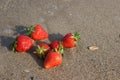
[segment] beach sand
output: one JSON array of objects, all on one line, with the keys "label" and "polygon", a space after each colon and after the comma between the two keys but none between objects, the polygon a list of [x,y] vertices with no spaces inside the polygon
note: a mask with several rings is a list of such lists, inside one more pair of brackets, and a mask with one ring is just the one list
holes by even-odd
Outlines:
[{"label": "beach sand", "polygon": [[[120,80],[120,24],[120,0],[0,0],[0,56],[0,80],[55,80]],[[40,43],[41,42],[45,42],[50,43],[50,42],[55,40],[59,40],[66,34],[70,32],[72,33],[76,32],[80,33],[81,38],[76,47],[72,49],[67,49],[64,54],[63,61],[62,65],[59,66],[51,69],[44,69],[43,66],[43,61],[37,58],[36,57],[33,53],[33,49],[25,53],[15,53],[11,51],[9,47],[10,43],[14,41],[15,37],[19,35],[24,33],[24,28],[36,24],[41,24],[45,30],[49,33],[49,38],[46,40],[42,41],[38,41],[37,40],[36,45]],[[90,46],[97,46],[99,49],[92,51],[87,48]]]}]

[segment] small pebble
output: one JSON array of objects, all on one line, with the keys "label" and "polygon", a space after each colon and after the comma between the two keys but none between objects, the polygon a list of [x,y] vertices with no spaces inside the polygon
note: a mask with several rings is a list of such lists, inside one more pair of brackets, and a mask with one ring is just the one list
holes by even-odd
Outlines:
[{"label": "small pebble", "polygon": [[70,16],[73,16],[71,15],[73,14],[69,13]]},{"label": "small pebble", "polygon": [[92,51],[94,51],[98,49],[100,49],[96,46],[89,46],[88,49]]},{"label": "small pebble", "polygon": [[48,11],[49,16],[50,15],[54,15],[54,12],[50,11]]},{"label": "small pebble", "polygon": [[25,69],[24,72],[28,73],[31,72],[27,69]]}]

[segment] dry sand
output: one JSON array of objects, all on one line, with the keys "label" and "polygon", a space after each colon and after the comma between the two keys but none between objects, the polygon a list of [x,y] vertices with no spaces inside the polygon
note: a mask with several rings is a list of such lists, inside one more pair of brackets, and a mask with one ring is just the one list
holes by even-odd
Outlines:
[{"label": "dry sand", "polygon": [[[0,80],[32,80],[33,77],[34,79],[35,80],[120,80],[120,0],[0,0],[0,55]],[[24,33],[23,28],[27,26],[33,25],[35,24],[39,24],[43,25],[45,29],[49,32],[50,35],[48,40],[45,41],[49,43],[52,41],[61,39],[66,33],[71,32],[79,32],[81,36],[81,39],[77,45],[77,47],[73,49],[67,50],[66,50],[62,65],[59,65],[61,66],[50,69],[44,69],[42,65],[42,61],[37,58],[33,55],[32,50],[26,53],[21,54],[19,53],[15,53],[11,51],[10,50],[8,46],[14,39],[17,35]],[[93,51],[88,50],[88,46],[96,46],[100,49]],[[37,44],[39,43],[38,41]]]}]

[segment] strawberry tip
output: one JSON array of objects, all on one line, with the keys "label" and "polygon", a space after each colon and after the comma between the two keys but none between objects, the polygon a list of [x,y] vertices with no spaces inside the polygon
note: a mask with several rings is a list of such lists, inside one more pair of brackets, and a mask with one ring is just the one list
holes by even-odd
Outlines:
[{"label": "strawberry tip", "polygon": [[50,67],[46,65],[44,67],[47,69]]}]

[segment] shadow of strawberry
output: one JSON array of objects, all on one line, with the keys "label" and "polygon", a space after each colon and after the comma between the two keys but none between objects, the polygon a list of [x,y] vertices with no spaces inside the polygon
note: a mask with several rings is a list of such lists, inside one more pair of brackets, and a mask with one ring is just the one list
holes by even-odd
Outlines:
[{"label": "shadow of strawberry", "polygon": [[0,40],[1,46],[6,47],[10,52],[12,50],[11,43],[14,42],[15,38],[10,37],[6,36],[0,36]]},{"label": "shadow of strawberry", "polygon": [[48,39],[52,42],[57,40],[61,40],[63,37],[63,35],[59,33],[56,34],[54,33],[51,34],[50,33]]}]

